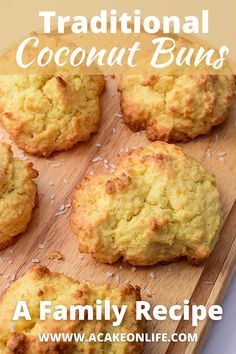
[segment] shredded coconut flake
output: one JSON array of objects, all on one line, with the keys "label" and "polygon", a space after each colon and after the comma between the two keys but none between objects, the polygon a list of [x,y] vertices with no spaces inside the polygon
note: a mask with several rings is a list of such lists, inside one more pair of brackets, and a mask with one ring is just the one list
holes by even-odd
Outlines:
[{"label": "shredded coconut flake", "polygon": [[57,217],[61,215],[66,213],[66,210],[64,210],[57,212],[55,215],[55,217]]},{"label": "shredded coconut flake", "polygon": [[11,278],[10,279],[11,281],[15,281],[16,277],[16,274],[12,274]]},{"label": "shredded coconut flake", "polygon": [[55,164],[54,163],[53,168],[57,168],[61,167],[61,163],[57,163],[59,164]]},{"label": "shredded coconut flake", "polygon": [[115,117],[120,118],[122,118],[124,116],[120,113],[115,113]]},{"label": "shredded coconut flake", "polygon": [[217,155],[220,157],[226,156],[227,153],[225,152],[221,152]]},{"label": "shredded coconut flake", "polygon": [[155,280],[156,276],[154,272],[150,272],[149,275],[153,280],[154,278]]},{"label": "shredded coconut flake", "polygon": [[38,247],[40,249],[44,249],[45,248],[44,244],[39,244]]},{"label": "shredded coconut flake", "polygon": [[212,157],[212,153],[210,149],[208,149],[206,153],[207,157],[210,158]]},{"label": "shredded coconut flake", "polygon": [[95,163],[96,163],[96,162],[104,160],[99,156],[95,158],[91,161]]},{"label": "shredded coconut flake", "polygon": [[107,272],[106,274],[107,278],[109,278],[113,277],[114,274],[111,272]]},{"label": "shredded coconut flake", "polygon": [[60,208],[59,209],[60,211],[64,211],[65,209],[65,204],[61,204]]},{"label": "shredded coconut flake", "polygon": [[152,293],[150,289],[147,288],[146,291],[147,296],[151,298],[152,297]]}]

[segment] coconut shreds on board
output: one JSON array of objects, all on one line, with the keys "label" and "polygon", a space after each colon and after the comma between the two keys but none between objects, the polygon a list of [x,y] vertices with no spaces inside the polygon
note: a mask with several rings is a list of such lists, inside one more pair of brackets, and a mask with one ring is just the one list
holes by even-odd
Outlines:
[{"label": "coconut shreds on board", "polygon": [[59,209],[60,211],[64,211],[65,209],[65,204],[61,204],[60,208]]},{"label": "coconut shreds on board", "polygon": [[153,280],[154,278],[155,280],[156,276],[154,272],[150,272],[149,275]]},{"label": "coconut shreds on board", "polygon": [[57,168],[61,167],[61,163],[57,163],[59,164],[55,164],[51,167],[55,168]]},{"label": "coconut shreds on board", "polygon": [[146,295],[151,298],[155,295],[154,291],[153,293],[149,288],[146,288]]},{"label": "coconut shreds on board", "polygon": [[136,267],[132,267],[131,270],[131,272],[136,272],[137,268]]},{"label": "coconut shreds on board", "polygon": [[103,158],[99,156],[98,156],[91,161],[94,163],[104,160],[103,159]]},{"label": "coconut shreds on board", "polygon": [[217,156],[222,157],[224,156],[228,153],[224,152],[221,152],[217,154],[219,155]]},{"label": "coconut shreds on board", "polygon": [[210,158],[212,157],[212,153],[210,149],[208,149],[206,153],[207,157]]},{"label": "coconut shreds on board", "polygon": [[64,260],[64,256],[61,252],[57,251],[53,252],[49,252],[47,255],[47,258],[51,260],[55,260],[59,261]]},{"label": "coconut shreds on board", "polygon": [[45,247],[45,245],[43,244],[39,244],[38,247],[40,249],[44,249]]},{"label": "coconut shreds on board", "polygon": [[34,263],[40,263],[40,260],[36,258],[33,258],[32,261]]},{"label": "coconut shreds on board", "polygon": [[16,274],[12,274],[10,278],[11,281],[15,281],[16,279]]},{"label": "coconut shreds on board", "polygon": [[64,184],[68,184],[68,179],[66,178],[64,178],[63,181]]},{"label": "coconut shreds on board", "polygon": [[106,274],[107,278],[109,278],[113,277],[114,274],[111,272],[107,272]]},{"label": "coconut shreds on board", "polygon": [[123,116],[123,114],[119,113],[115,113],[115,117],[120,118],[124,117]]},{"label": "coconut shreds on board", "polygon": [[119,148],[117,152],[118,155],[122,154],[123,152],[124,154],[124,148]]},{"label": "coconut shreds on board", "polygon": [[58,217],[64,214],[66,214],[67,211],[65,210],[61,210],[63,211],[60,211],[56,213],[55,212],[55,217]]}]

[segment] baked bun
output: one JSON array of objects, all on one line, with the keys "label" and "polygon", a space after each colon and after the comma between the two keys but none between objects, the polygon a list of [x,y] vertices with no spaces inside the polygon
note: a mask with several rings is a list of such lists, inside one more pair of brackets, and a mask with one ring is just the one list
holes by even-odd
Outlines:
[{"label": "baked bun", "polygon": [[[203,134],[208,134],[213,127],[220,124],[225,121],[228,116],[229,110],[235,96],[235,79],[229,68],[227,73],[221,72],[218,75],[216,69],[214,74],[209,72],[210,68],[200,70],[192,68],[188,71],[173,65],[164,71],[155,72],[147,70],[150,65],[148,59],[145,67],[145,59],[142,73],[123,75],[119,84],[119,90],[121,94],[121,107],[124,121],[132,131],[146,130],[147,136],[151,141],[161,140],[166,142],[187,141]],[[176,43],[176,51],[182,47],[198,49],[199,43],[191,43],[180,38]]]},{"label": "baked bun", "polygon": [[2,112],[1,119],[3,125],[17,145],[29,154],[40,156],[48,156],[55,151],[67,150],[80,141],[87,141],[92,133],[97,132],[99,123],[100,115],[99,98],[104,88],[104,80],[103,76],[75,75],[66,76],[52,75],[1,75],[0,80],[1,108]]},{"label": "baked bun", "polygon": [[[143,346],[140,342],[110,342],[88,341],[89,335],[100,333],[112,335],[116,333],[137,333],[141,332],[143,323],[136,320],[136,301],[140,299],[139,288],[128,285],[113,289],[108,287],[107,285],[97,286],[90,283],[81,283],[58,273],[53,273],[43,266],[38,266],[30,270],[20,279],[15,282],[7,291],[0,304],[0,354],[14,353],[35,354],[69,354],[98,353],[111,354],[109,353],[140,354]],[[39,320],[39,315],[40,301],[52,301],[52,311],[54,311],[56,305],[63,305],[67,307],[69,312],[69,307],[73,305],[95,305],[98,299],[103,301],[109,299],[112,305],[122,306],[127,304],[127,309],[123,320],[119,326],[111,326],[114,319],[112,315],[110,320],[87,320],[71,319],[57,321],[52,318],[52,314],[47,316],[47,320]],[[48,342],[39,341],[39,334],[47,334],[47,333],[84,334],[87,340],[81,341],[53,342],[49,340]],[[22,318],[16,321],[11,321],[17,304],[18,300],[25,300],[31,316],[31,320],[26,320]]]},{"label": "baked bun", "polygon": [[221,224],[221,210],[219,195],[215,182],[215,178],[204,169],[201,164],[185,154],[181,148],[162,142],[157,142],[145,147],[139,148],[126,155],[118,166],[116,172],[111,175],[90,176],[78,186],[73,199],[72,230],[77,237],[80,251],[92,254],[99,262],[112,263],[122,257],[131,264],[143,266],[150,265],[160,262],[170,262],[185,256],[189,261],[197,263],[205,260],[209,255],[217,240]]},{"label": "baked bun", "polygon": [[38,175],[37,171],[32,168],[32,164],[26,164],[17,158],[14,158],[10,145],[4,143],[0,143],[0,250],[8,246],[12,243],[15,236],[25,231],[31,219],[33,210],[35,206],[36,202],[37,187],[34,181],[33,181]]}]

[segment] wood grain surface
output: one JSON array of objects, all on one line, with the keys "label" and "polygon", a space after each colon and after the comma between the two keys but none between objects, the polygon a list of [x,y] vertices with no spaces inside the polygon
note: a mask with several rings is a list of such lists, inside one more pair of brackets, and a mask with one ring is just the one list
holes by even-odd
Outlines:
[{"label": "wood grain surface", "polygon": [[[116,89],[117,80],[109,77],[107,81],[107,87],[102,97],[102,114],[100,128],[98,134],[94,135],[89,142],[79,144],[71,150],[53,155],[51,159],[35,158],[27,155],[39,172],[39,177],[37,181],[39,190],[39,206],[34,212],[32,221],[27,231],[19,238],[14,246],[0,252],[0,289],[1,293],[15,278],[19,278],[24,272],[36,262],[46,265],[53,271],[59,271],[80,280],[88,280],[98,284],[107,283],[112,286],[116,286],[125,282],[140,286],[142,290],[142,297],[154,304],[163,304],[168,307],[177,303],[181,304],[185,298],[191,299],[191,303],[211,305],[219,302],[232,272],[235,260],[236,207],[233,207],[236,195],[236,154],[235,147],[236,125],[236,105],[232,110],[229,119],[222,125],[214,129],[210,135],[198,138],[186,144],[181,144],[186,152],[193,156],[215,175],[221,196],[225,224],[221,233],[220,239],[208,261],[204,264],[198,267],[188,264],[184,261],[167,265],[133,268],[129,265],[121,262],[111,265],[100,264],[88,255],[82,255],[78,252],[75,238],[71,233],[69,225],[71,196],[76,185],[83,179],[86,174],[108,171],[112,169],[112,164],[116,164],[123,152],[129,148],[148,144],[145,133],[132,133],[123,123],[120,117],[119,96]],[[167,321],[150,321],[147,325],[147,330],[151,332],[166,332],[170,333],[187,331],[192,333],[196,330],[199,336],[198,343],[158,343],[146,344],[144,354],[185,353],[192,353],[196,352],[206,331],[208,321],[204,321],[197,329],[192,328],[190,324],[184,321]],[[47,254],[58,250],[64,255],[65,259],[59,262],[48,259]],[[13,148],[18,157],[27,156],[20,151],[13,144]],[[7,134],[1,131],[0,136],[2,140],[8,140]],[[104,160],[97,162],[93,162],[99,155]],[[112,273],[113,277],[108,277],[108,272]],[[226,153],[223,158],[221,153]]]}]

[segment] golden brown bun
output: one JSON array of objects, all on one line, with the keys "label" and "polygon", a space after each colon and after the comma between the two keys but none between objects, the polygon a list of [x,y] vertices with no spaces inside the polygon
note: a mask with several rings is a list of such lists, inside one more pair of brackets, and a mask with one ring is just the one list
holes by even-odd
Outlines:
[{"label": "golden brown bun", "polygon": [[[187,141],[203,134],[208,134],[213,127],[222,123],[228,116],[229,110],[235,96],[235,78],[227,64],[224,73],[223,71],[210,73],[208,68],[204,65],[199,70],[192,68],[188,71],[180,68],[175,65],[169,66],[165,72],[157,72],[147,70],[150,66],[149,61],[144,58],[144,65],[142,73],[123,75],[119,85],[119,90],[121,93],[121,108],[124,118],[124,122],[134,131],[146,129],[148,139],[153,141],[160,140],[168,142],[181,141]],[[198,42],[191,43],[180,38],[176,42],[176,51],[183,47],[195,49],[197,51],[200,45]]]},{"label": "golden brown bun", "polygon": [[215,183],[215,178],[210,174],[197,162],[193,158],[189,157],[177,146],[161,142],[157,142],[145,147],[136,149],[124,157],[113,175],[107,175],[89,176],[83,183],[78,186],[73,199],[73,212],[71,224],[73,232],[77,236],[80,251],[91,254],[101,262],[112,263],[116,261],[121,257],[133,265],[149,265],[161,262],[169,262],[181,257],[187,257],[190,261],[199,263],[208,257],[218,237],[221,224],[221,210],[219,196]]},{"label": "golden brown bun", "polygon": [[17,158],[14,158],[10,145],[4,143],[0,143],[0,249],[3,249],[12,243],[15,236],[25,231],[31,219],[33,209],[34,209],[36,202],[37,187],[33,180],[38,176],[37,171],[32,168],[32,164],[26,164]]},{"label": "golden brown bun", "polygon": [[[98,354],[102,353],[107,354],[113,353],[126,354],[141,354],[142,344],[138,343],[121,342],[117,343],[85,342],[67,342],[61,343],[52,342],[44,343],[39,341],[38,335],[44,333],[84,333],[87,337],[92,333],[137,333],[141,332],[143,323],[135,319],[136,300],[140,300],[140,295],[139,288],[128,285],[113,289],[108,287],[107,285],[97,286],[90,283],[81,283],[58,273],[53,273],[43,266],[38,266],[30,270],[20,279],[13,284],[7,291],[0,304],[0,354],[20,353],[27,354],[74,354],[91,353]],[[111,304],[119,306],[127,305],[127,309],[126,314],[120,326],[112,326],[113,319],[109,321],[83,320],[70,320],[56,321],[49,317],[49,318],[43,321],[39,321],[39,302],[45,300],[53,302],[53,305],[64,305],[68,307],[71,305],[94,305],[97,299],[105,300],[110,298]],[[21,319],[14,322],[11,320],[18,300],[25,300],[27,304],[32,320],[28,321]]]},{"label": "golden brown bun", "polygon": [[20,75],[1,75],[0,80],[1,106],[2,113],[1,120],[3,125],[17,145],[30,154],[41,156],[48,156],[55,151],[67,150],[80,141],[84,141],[88,140],[91,134],[97,132],[98,128],[100,115],[99,98],[104,88],[105,82],[103,76],[75,75],[66,76],[48,75],[30,75],[26,76]]}]

